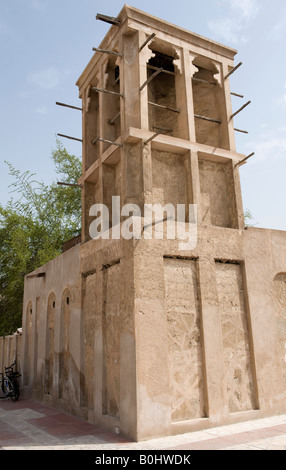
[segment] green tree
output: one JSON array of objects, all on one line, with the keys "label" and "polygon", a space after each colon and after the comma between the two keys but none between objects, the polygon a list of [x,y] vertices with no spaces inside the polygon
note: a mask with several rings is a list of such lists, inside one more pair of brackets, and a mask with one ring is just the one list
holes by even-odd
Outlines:
[{"label": "green tree", "polygon": [[[22,173],[8,163],[10,173],[14,180],[12,184],[13,193],[17,195],[16,199],[12,197],[5,207],[0,204],[0,335],[12,334],[21,325],[24,279],[25,275],[62,253],[63,242],[72,238],[80,233],[81,223],[81,192],[77,187],[58,185],[56,181],[49,185],[40,182],[35,179],[35,175],[28,171]],[[81,161],[78,157],[69,154],[65,148],[57,140],[57,148],[53,151],[52,158],[57,173],[61,182],[68,183],[76,183],[81,174]]]},{"label": "green tree", "polygon": [[252,226],[257,225],[252,222],[254,219],[254,218],[251,213],[249,209],[246,209],[244,212],[244,219],[246,227],[254,227]]}]

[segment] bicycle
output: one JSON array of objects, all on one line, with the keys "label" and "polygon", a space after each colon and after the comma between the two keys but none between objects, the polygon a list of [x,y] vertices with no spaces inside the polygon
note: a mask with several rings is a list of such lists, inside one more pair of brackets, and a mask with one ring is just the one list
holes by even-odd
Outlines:
[{"label": "bicycle", "polygon": [[14,361],[10,366],[6,367],[5,368],[5,374],[1,373],[2,377],[2,391],[4,395],[5,396],[0,398],[6,398],[10,397],[13,401],[17,401],[19,398],[20,392],[18,378],[22,375],[17,371],[13,369],[16,365],[16,361]]},{"label": "bicycle", "polygon": [[10,397],[13,401],[17,401],[15,399],[15,390],[13,384],[9,378],[2,373],[0,373],[1,377],[2,375],[1,382],[1,388],[4,395],[0,397],[1,399],[8,398]]}]

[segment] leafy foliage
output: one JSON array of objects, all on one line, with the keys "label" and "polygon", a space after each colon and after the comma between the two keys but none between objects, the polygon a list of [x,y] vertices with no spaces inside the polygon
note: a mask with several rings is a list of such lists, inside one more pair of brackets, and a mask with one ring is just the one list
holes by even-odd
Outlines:
[{"label": "leafy foliage", "polygon": [[244,212],[244,217],[245,225],[248,227],[254,227],[252,226],[257,225],[252,222],[254,219],[254,218],[249,209],[246,209]]},{"label": "leafy foliage", "polygon": [[[62,243],[79,234],[81,225],[81,193],[79,189],[71,186],[62,186],[54,182],[48,185],[35,179],[35,175],[28,171],[22,173],[6,162],[14,179],[12,186],[13,192],[19,197],[15,199],[11,198],[4,208],[0,204],[0,335],[12,334],[21,325],[24,279],[25,275],[62,253]],[[75,183],[81,175],[81,161],[78,157],[69,154],[65,148],[57,140],[57,148],[52,154],[56,172],[60,177],[60,181],[66,183]]]}]

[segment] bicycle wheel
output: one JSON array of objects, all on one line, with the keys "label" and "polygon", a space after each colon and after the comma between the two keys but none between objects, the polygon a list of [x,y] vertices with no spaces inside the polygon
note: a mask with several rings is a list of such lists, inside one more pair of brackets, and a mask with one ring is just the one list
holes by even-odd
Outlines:
[{"label": "bicycle wheel", "polygon": [[4,379],[3,379],[1,384],[1,388],[4,395],[6,395],[5,390],[4,383]]},{"label": "bicycle wheel", "polygon": [[13,400],[11,401],[16,401],[15,395],[15,391],[13,383],[9,378],[10,377],[5,377],[4,380],[3,386],[4,392],[6,396],[7,397],[9,397]]},{"label": "bicycle wheel", "polygon": [[14,387],[15,399],[14,401],[17,401],[19,399],[20,391],[19,387],[19,383],[17,379],[16,378],[13,382]]}]

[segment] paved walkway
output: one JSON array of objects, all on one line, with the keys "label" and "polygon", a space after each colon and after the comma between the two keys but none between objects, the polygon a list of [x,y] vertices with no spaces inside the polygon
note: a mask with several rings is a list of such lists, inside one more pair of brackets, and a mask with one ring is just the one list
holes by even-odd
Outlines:
[{"label": "paved walkway", "polygon": [[176,436],[154,439],[138,443],[131,442],[123,437],[106,431],[81,419],[74,417],[25,397],[20,397],[19,401],[15,403],[8,399],[0,400],[0,450],[103,450],[107,451],[114,450],[205,450],[286,450],[286,415],[250,421]]}]

